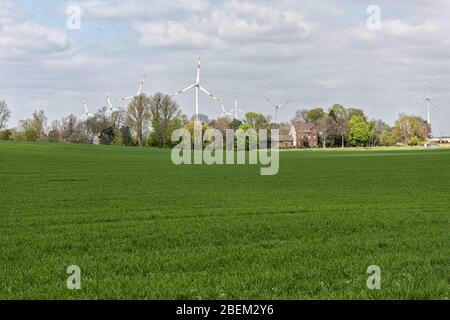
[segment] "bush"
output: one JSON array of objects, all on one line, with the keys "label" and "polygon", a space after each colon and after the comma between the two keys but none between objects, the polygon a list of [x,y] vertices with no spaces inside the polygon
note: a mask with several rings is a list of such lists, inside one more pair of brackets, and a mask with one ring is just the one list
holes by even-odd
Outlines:
[{"label": "bush", "polygon": [[418,137],[414,136],[415,137],[412,137],[409,144],[411,145],[409,146],[417,146],[419,143],[420,142]]},{"label": "bush", "polygon": [[7,129],[8,130],[1,131],[0,134],[0,140],[9,141],[7,140],[12,140],[13,136],[13,134],[11,130]]},{"label": "bush", "polygon": [[24,136],[27,141],[36,141],[38,139],[39,135],[39,133],[32,129],[28,129],[24,132]]},{"label": "bush", "polygon": [[61,141],[61,134],[59,130],[53,129],[55,130],[51,130],[48,134],[48,141],[51,142],[56,143]]},{"label": "bush", "polygon": [[134,141],[132,136],[130,127],[126,126],[125,126],[121,128],[120,129],[120,136],[123,145],[126,146],[132,146],[136,145]]},{"label": "bush", "polygon": [[100,134],[100,144],[105,145],[109,145],[113,142],[115,137],[114,128],[110,126],[102,130]]}]

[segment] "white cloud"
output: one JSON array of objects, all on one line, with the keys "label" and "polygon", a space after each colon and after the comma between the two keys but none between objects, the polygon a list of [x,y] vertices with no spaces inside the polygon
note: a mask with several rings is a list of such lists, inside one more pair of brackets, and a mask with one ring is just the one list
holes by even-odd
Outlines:
[{"label": "white cloud", "polygon": [[415,36],[419,34],[427,34],[434,32],[438,30],[437,26],[431,22],[427,22],[420,24],[415,25],[402,20],[387,20],[382,22],[382,29],[386,34],[398,37],[411,36]]},{"label": "white cloud", "polygon": [[292,9],[280,9],[276,7],[256,3],[232,1],[225,3],[224,7],[214,10],[209,21],[217,30],[219,37],[227,39],[234,39],[238,38],[245,39],[249,41],[284,41],[287,39],[299,38],[308,34],[311,29],[311,25],[306,20],[300,11]]},{"label": "white cloud", "polygon": [[210,12],[189,15],[186,20],[181,18],[179,22],[171,21],[164,21],[145,23],[135,23],[135,29],[140,37],[140,44],[145,46],[198,47],[217,47],[232,42],[245,40],[247,44],[254,42],[286,42],[298,40],[308,35],[312,28],[311,24],[307,22],[303,15],[300,11],[292,9],[281,10],[271,6],[246,2],[231,1],[217,7]]},{"label": "white cloud", "polygon": [[195,30],[190,27],[183,24],[172,21],[167,22],[137,23],[135,26],[136,31],[140,34],[140,45],[147,46],[163,47],[168,46],[174,47],[178,46],[187,47],[203,47],[209,43],[215,41],[214,39],[210,39],[207,35]]},{"label": "white cloud", "polygon": [[209,7],[209,2],[206,0],[173,0],[169,1],[159,0],[80,0],[78,1],[72,1],[68,4],[74,4],[79,5],[82,10],[84,17],[92,19],[96,18],[107,19],[122,19],[133,18],[154,17],[166,13],[177,11],[200,12]]},{"label": "white cloud", "polygon": [[7,59],[20,59],[26,57],[35,57],[67,50],[69,47],[66,35],[64,31],[56,29],[48,28],[30,21],[26,21],[21,15],[14,11],[9,1],[4,0],[0,2],[0,58]]}]

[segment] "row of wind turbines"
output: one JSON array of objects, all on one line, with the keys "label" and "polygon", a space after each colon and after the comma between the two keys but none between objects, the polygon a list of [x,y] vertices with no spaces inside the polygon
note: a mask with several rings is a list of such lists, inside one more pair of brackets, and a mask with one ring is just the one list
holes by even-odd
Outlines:
[{"label": "row of wind turbines", "polygon": [[[190,90],[195,88],[195,94],[196,98],[195,103],[195,114],[196,120],[199,113],[199,95],[201,91],[218,103],[222,111],[221,117],[231,116],[235,119],[239,119],[239,114],[244,114],[243,110],[239,108],[237,97],[234,100],[234,108],[229,112],[227,112],[221,99],[203,87],[200,83],[201,64],[201,59],[198,58],[196,82],[170,96],[173,97],[183,95]],[[115,112],[126,112],[123,108],[113,106],[110,99],[109,93],[105,91],[105,97],[108,104],[107,109],[107,114],[111,115]],[[275,107],[275,122],[277,122],[280,108],[285,105],[294,101],[293,99],[277,104],[276,104],[264,95],[263,98]],[[136,95],[120,98],[115,101],[122,102],[131,100],[140,95],[142,92],[146,77],[144,76],[140,83],[139,88]],[[86,99],[84,101],[85,113],[79,118],[82,120],[95,116],[89,112]]]},{"label": "row of wind turbines", "polygon": [[[230,116],[235,119],[239,119],[239,114],[244,114],[243,110],[239,108],[237,97],[234,100],[234,108],[229,112],[227,112],[221,99],[206,89],[200,84],[201,62],[199,57],[197,67],[197,74],[195,83],[194,83],[170,96],[173,97],[184,94],[192,89],[195,89],[195,116],[197,120],[199,113],[199,95],[201,91],[218,103],[222,111],[221,117]],[[262,97],[275,108],[275,116],[274,121],[277,122],[281,107],[294,101],[293,98],[277,104],[265,96]],[[107,114],[111,115],[115,112],[125,112],[124,108],[114,107],[110,99],[109,93],[105,91],[105,97],[108,104],[107,109]],[[116,102],[125,102],[133,99],[141,94],[145,83],[146,78],[145,75],[140,82],[137,94],[117,99]],[[424,101],[427,105],[427,122],[430,123],[430,111],[432,103],[431,94],[431,82],[428,88],[428,93],[426,98]],[[86,100],[84,101],[85,113],[79,118],[83,120],[95,116],[89,112]],[[422,102],[418,102],[412,105],[417,107]],[[434,106],[435,110],[439,110],[437,106]]]}]

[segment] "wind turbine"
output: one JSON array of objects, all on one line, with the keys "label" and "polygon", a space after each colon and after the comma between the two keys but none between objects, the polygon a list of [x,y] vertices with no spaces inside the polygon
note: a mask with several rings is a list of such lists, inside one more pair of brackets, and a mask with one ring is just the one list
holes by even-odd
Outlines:
[{"label": "wind turbine", "polygon": [[222,110],[223,111],[222,116],[229,115],[226,111],[223,105],[222,100],[218,98],[215,94],[211,93],[204,88],[200,85],[200,79],[201,63],[200,56],[198,60],[196,81],[195,83],[180,91],[172,95],[172,97],[174,97],[178,95],[181,95],[193,88],[195,88],[196,92],[196,111],[195,116],[196,120],[199,113],[199,91],[201,90],[213,99],[220,103]]},{"label": "wind turbine", "polygon": [[431,81],[428,88],[428,92],[427,97],[425,100],[427,104],[427,121],[429,125],[430,123],[430,112],[431,96]]},{"label": "wind turbine", "polygon": [[89,113],[86,100],[84,100],[85,113],[84,113],[82,117],[79,118],[82,120],[87,119],[87,118],[95,116],[93,115],[90,113]]},{"label": "wind turbine", "polygon": [[130,100],[140,95],[142,91],[146,78],[146,76],[144,76],[142,80],[140,82],[139,88],[137,94],[132,96],[120,98],[121,99],[117,99],[117,101],[125,101]]},{"label": "wind turbine", "polygon": [[[427,121],[430,125],[431,124],[430,119],[430,111],[432,103],[431,94],[432,89],[431,82],[430,83],[428,87],[428,91],[426,99],[424,101],[426,102],[427,106]],[[434,109],[439,110],[439,108],[435,105],[434,104]],[[412,106],[416,106],[421,104],[420,103],[416,103]]]},{"label": "wind turbine", "polygon": [[114,108],[111,102],[109,94],[106,90],[105,92],[105,97],[108,103],[107,111],[107,115],[111,115],[115,112],[126,112],[120,108]]},{"label": "wind turbine", "polygon": [[239,119],[239,113],[244,113],[244,111],[240,109],[239,110],[237,98],[235,95],[235,104],[234,109],[231,110],[231,113],[234,113],[234,119]]},{"label": "wind turbine", "polygon": [[292,99],[288,100],[279,104],[277,104],[273,103],[270,99],[264,96],[262,97],[275,107],[275,117],[274,121],[277,122],[279,110],[282,106],[292,102],[295,101]]}]

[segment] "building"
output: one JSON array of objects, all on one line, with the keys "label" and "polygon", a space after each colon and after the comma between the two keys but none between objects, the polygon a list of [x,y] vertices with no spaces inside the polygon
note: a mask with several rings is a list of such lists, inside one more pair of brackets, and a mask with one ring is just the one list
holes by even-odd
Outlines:
[{"label": "building", "polygon": [[292,144],[293,148],[314,148],[318,147],[318,131],[316,126],[312,124],[307,124],[299,122],[296,122],[292,124],[289,134],[291,136]]},{"label": "building", "polygon": [[290,134],[291,128],[288,126],[281,125],[279,129],[279,148],[284,149],[294,148],[293,147],[293,140],[291,135]]}]

